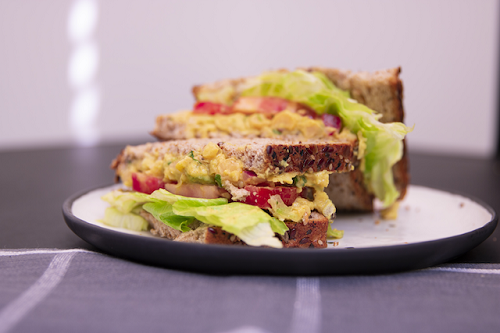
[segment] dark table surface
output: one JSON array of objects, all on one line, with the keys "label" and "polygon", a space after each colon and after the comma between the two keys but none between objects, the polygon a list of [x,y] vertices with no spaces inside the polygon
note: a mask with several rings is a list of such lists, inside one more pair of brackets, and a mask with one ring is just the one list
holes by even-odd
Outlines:
[{"label": "dark table surface", "polygon": [[[111,184],[115,177],[109,167],[110,162],[123,148],[125,144],[111,144],[92,147],[78,147],[8,151],[0,152],[0,220],[2,224],[0,235],[0,248],[7,249],[34,248],[52,248],[65,249],[80,248],[99,251],[78,237],[66,226],[61,213],[62,204],[65,199],[77,192],[97,186]],[[415,153],[410,152],[410,161],[411,183],[460,193],[477,198],[488,204],[496,211],[500,212],[500,162],[495,160]],[[487,240],[471,251],[454,260],[461,263],[500,263],[500,227]]]}]

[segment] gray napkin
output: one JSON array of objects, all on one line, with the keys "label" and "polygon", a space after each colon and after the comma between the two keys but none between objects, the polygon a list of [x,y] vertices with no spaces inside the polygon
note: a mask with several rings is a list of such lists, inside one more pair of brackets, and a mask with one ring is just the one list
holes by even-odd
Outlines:
[{"label": "gray napkin", "polygon": [[472,264],[444,265],[423,270],[388,275],[313,277],[211,276],[148,266],[84,250],[0,250],[0,332],[202,332],[232,333],[323,332],[500,332],[500,264]]}]

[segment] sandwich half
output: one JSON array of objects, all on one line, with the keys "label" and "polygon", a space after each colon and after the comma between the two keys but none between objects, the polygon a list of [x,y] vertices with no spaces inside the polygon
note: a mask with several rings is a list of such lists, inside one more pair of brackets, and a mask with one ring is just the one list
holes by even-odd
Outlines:
[{"label": "sandwich half", "polygon": [[337,210],[325,191],[331,174],[351,171],[353,167],[354,151],[354,142],[349,140],[325,141],[312,140],[296,141],[259,138],[228,140],[215,138],[182,140],[150,143],[138,146],[127,146],[111,164],[117,176],[129,190],[115,190],[102,198],[112,206],[107,209],[103,222],[112,225],[150,231],[155,235],[177,241],[222,244],[245,244],[255,246],[284,247],[308,247],[323,248],[327,246],[326,235],[339,236],[330,226]]},{"label": "sandwich half", "polygon": [[161,140],[220,137],[237,138],[268,138],[290,140],[320,140],[325,142],[356,139],[354,169],[351,173],[334,174],[330,175],[330,184],[326,191],[340,211],[373,211],[374,198],[378,198],[386,208],[397,207],[396,202],[404,197],[409,180],[408,167],[404,139],[406,134],[412,130],[404,125],[403,86],[399,77],[400,67],[371,73],[363,72],[354,73],[349,71],[316,67],[289,71],[284,70],[267,72],[255,77],[226,80],[193,87],[193,93],[197,101],[192,110],[158,116],[152,134]]}]

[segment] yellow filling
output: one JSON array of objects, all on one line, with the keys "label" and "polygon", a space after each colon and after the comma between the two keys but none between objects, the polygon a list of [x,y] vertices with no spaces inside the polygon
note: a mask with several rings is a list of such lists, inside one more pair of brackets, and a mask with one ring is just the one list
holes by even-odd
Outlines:
[{"label": "yellow filling", "polygon": [[380,213],[381,218],[387,220],[396,220],[398,216],[399,204],[399,203],[397,200],[395,203],[390,206],[386,208],[381,210]]},{"label": "yellow filling", "polygon": [[232,136],[236,133],[241,136],[250,137],[254,137],[277,138],[291,136],[299,136],[307,139],[330,138],[336,138],[338,130],[332,127],[326,127],[321,119],[312,119],[286,110],[279,113],[270,119],[261,114],[253,114],[249,115],[238,113],[227,115],[212,115],[194,114],[189,111],[179,112],[168,117],[174,122],[185,124],[185,132],[187,138],[202,138]]},{"label": "yellow filling", "polygon": [[336,210],[335,207],[324,191],[316,191],[314,195],[314,201],[310,201],[301,197],[298,197],[291,206],[286,206],[285,204],[279,195],[272,196],[268,201],[271,206],[270,210],[274,217],[276,217],[282,221],[289,220],[296,222],[300,222],[303,218],[307,218],[313,210],[316,210],[329,219],[332,217]]}]

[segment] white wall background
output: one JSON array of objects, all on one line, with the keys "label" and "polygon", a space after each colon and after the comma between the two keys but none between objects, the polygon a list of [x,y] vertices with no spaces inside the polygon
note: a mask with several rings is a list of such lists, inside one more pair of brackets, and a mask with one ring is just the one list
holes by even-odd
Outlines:
[{"label": "white wall background", "polygon": [[[271,0],[233,1],[168,1],[96,0],[97,25],[87,37],[93,38],[98,50],[98,61],[92,83],[97,90],[100,102],[95,109],[98,113],[86,120],[99,142],[115,142],[121,140],[148,140],[156,115],[192,107],[193,99],[190,93],[192,85],[224,78],[258,74],[263,70],[314,65],[368,71],[397,66],[403,67],[407,123],[416,126],[408,138],[411,150],[461,155],[492,156],[496,147],[498,50],[500,1],[491,0],[325,1],[315,0],[275,1]],[[32,1],[0,1],[0,150],[81,143],[81,134],[70,123],[71,106],[77,94],[75,86],[69,83],[68,74],[69,59],[75,50],[75,44],[68,36],[68,17],[74,2],[58,0]]]}]

